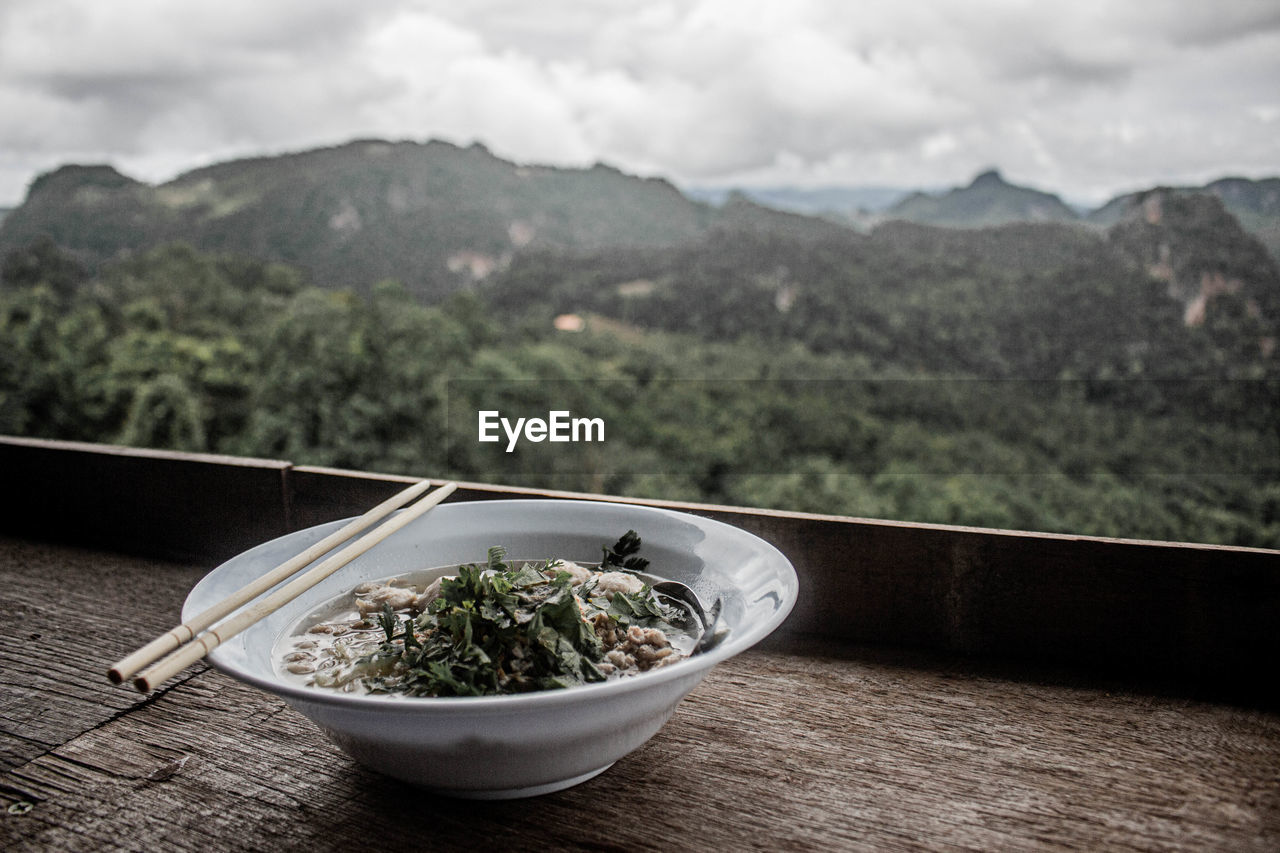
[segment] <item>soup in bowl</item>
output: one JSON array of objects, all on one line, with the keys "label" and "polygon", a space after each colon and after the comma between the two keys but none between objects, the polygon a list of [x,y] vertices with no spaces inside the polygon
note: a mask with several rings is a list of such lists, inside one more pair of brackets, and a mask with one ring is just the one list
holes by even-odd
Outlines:
[{"label": "soup in bowl", "polygon": [[[792,565],[774,546],[741,529],[688,513],[618,503],[559,499],[443,503],[318,585],[214,650],[208,660],[223,672],[276,695],[317,724],[341,750],[375,771],[449,795],[478,798],[526,797],[569,787],[600,773],[654,735],[712,666],[749,648],[781,624],[795,603],[799,585]],[[195,585],[184,606],[184,620],[339,528],[340,521],[293,533],[256,547],[224,563]],[[675,597],[655,591],[664,579],[685,585],[707,606],[717,602],[708,643],[696,643],[707,628]],[[623,531],[637,537],[638,550],[621,549]]]}]

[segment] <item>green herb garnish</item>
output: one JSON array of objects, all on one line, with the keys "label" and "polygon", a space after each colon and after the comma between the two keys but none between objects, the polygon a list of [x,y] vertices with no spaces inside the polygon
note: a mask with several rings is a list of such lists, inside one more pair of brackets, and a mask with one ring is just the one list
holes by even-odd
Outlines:
[{"label": "green herb garnish", "polygon": [[656,627],[669,632],[675,625],[685,621],[684,612],[679,608],[665,604],[653,594],[648,586],[637,593],[629,593],[615,592],[610,601],[608,612],[621,626],[635,624],[644,627]]},{"label": "green herb garnish", "polygon": [[613,592],[599,591],[610,571],[641,572],[650,562],[638,555],[641,543],[636,531],[628,530],[613,546],[603,548],[602,572],[582,581],[582,572],[563,568],[555,561],[509,563],[503,547],[490,548],[484,563],[460,565],[455,576],[438,581],[438,594],[424,611],[409,616],[385,602],[375,621],[380,633],[369,624],[351,633],[351,642],[334,641],[330,662],[313,676],[318,686],[423,696],[475,696],[526,692],[603,681],[612,673],[642,671],[664,663],[674,653],[668,638],[677,634],[689,635],[687,614],[655,592],[644,580],[628,582],[635,592],[619,591],[619,579],[609,579]]},{"label": "green herb garnish", "polygon": [[383,620],[382,624],[389,637],[378,654],[398,654],[404,673],[372,680],[371,688],[428,696],[481,695],[563,687],[606,678],[595,664],[603,657],[603,647],[592,626],[582,618],[566,573],[560,572],[548,579],[549,562],[541,570],[529,564],[516,568],[504,562],[505,552],[491,548],[487,565],[462,565],[456,578],[442,580],[440,597],[416,620],[406,620],[406,634],[394,635]]},{"label": "green herb garnish", "polygon": [[641,546],[641,539],[634,530],[629,530],[610,548],[602,548],[604,555],[600,565],[601,570],[618,569],[633,572],[641,572],[649,565],[649,561],[643,557],[634,556]]}]

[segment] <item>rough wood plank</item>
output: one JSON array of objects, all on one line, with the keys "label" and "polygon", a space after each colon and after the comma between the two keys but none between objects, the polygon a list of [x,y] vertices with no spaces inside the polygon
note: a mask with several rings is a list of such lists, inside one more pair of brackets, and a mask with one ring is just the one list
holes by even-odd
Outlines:
[{"label": "rough wood plank", "polygon": [[109,686],[104,673],[112,662],[174,624],[187,590],[207,571],[207,567],[166,563],[84,549],[0,537],[0,652],[0,768],[11,768],[143,701],[137,692]]},{"label": "rough wood plank", "polygon": [[[273,700],[209,670],[0,778],[0,840],[36,849],[407,848],[473,849],[481,838],[489,847],[529,849],[884,849],[888,848],[1274,850],[1280,841],[1280,719],[1276,715],[1150,695],[1027,680],[1032,673],[982,671],[961,663],[845,646],[774,644],[719,666],[652,741],[599,777],[574,789],[526,801],[474,803],[430,796],[369,773],[338,753],[303,719]],[[33,803],[22,816],[3,811],[13,802]]]}]

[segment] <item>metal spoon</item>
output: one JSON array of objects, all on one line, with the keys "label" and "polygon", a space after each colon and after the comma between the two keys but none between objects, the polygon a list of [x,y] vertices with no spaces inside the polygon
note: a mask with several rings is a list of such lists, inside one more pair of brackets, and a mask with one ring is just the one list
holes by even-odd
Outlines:
[{"label": "metal spoon", "polygon": [[718,597],[709,610],[705,608],[697,595],[688,585],[675,581],[665,580],[653,584],[652,589],[682,603],[695,617],[701,624],[702,630],[690,654],[698,654],[712,648],[722,636],[718,636],[716,630],[723,601]]}]

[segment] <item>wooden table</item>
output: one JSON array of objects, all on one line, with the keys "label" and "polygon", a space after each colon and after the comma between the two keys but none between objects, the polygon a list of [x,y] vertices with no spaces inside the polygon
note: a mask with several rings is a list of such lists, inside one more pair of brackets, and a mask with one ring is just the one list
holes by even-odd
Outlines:
[{"label": "wooden table", "polygon": [[[0,850],[501,849],[683,850],[1004,849],[1280,850],[1280,707],[1274,686],[1280,643],[1280,552],[988,530],[616,498],[694,512],[742,527],[775,543],[797,566],[801,598],[782,629],[765,643],[717,667],[652,740],[598,777],[569,790],[523,801],[482,803],[433,796],[371,773],[344,757],[308,722],[277,701],[199,664],[149,698],[106,682],[109,663],[174,624],[187,591],[206,571],[248,546],[308,525],[356,514],[404,487],[407,478],[300,466],[287,462],[164,452],[0,436],[0,470],[7,495],[22,495],[0,518]],[[471,482],[449,500],[600,498]]]},{"label": "wooden table", "polygon": [[1198,700],[1041,667],[985,663],[949,654],[900,651],[786,633],[720,666],[682,704],[658,736],[596,778],[567,791],[527,800],[490,803],[436,797],[375,775],[340,754],[310,723],[277,701],[200,664],[150,698],[105,682],[109,663],[173,623],[186,592],[211,564],[168,561],[7,535],[0,543],[0,849],[64,850],[381,849],[805,850],[930,848],[1280,850],[1280,716],[1273,711]]}]

